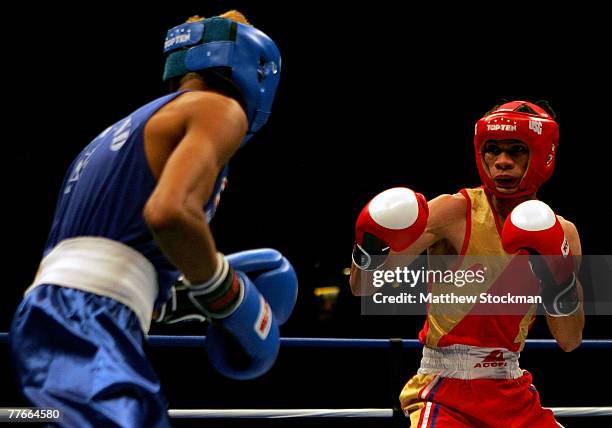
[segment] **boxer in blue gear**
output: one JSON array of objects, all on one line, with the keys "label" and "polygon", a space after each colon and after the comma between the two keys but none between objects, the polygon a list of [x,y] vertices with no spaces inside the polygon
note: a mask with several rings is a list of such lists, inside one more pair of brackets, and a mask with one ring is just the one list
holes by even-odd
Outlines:
[{"label": "boxer in blue gear", "polygon": [[[164,48],[167,55],[164,77],[173,93],[152,101],[103,131],[76,157],[62,184],[52,226],[37,275],[16,312],[11,326],[10,347],[18,381],[25,396],[36,406],[61,408],[64,426],[91,427],[169,427],[166,403],[158,380],[142,349],[154,311],[164,307],[181,272],[185,277],[183,292],[193,311],[212,319],[213,340],[208,352],[214,366],[238,378],[253,377],[270,368],[278,351],[278,324],[268,304],[246,275],[233,269],[217,249],[208,225],[226,182],[227,163],[237,150],[267,121],[280,75],[280,56],[273,40],[249,25],[242,14],[234,11],[209,19],[195,18],[169,31]],[[244,357],[239,361],[218,361],[230,345],[237,348]]]}]

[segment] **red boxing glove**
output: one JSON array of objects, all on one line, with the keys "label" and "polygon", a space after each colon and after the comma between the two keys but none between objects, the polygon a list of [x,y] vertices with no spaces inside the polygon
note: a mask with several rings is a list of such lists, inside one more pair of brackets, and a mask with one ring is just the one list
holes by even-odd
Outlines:
[{"label": "red boxing glove", "polygon": [[556,316],[567,316],[579,309],[579,300],[574,269],[574,264],[570,248],[561,225],[557,217],[549,206],[543,202],[535,200],[529,200],[515,207],[506,220],[502,232],[502,244],[507,253],[516,253],[523,249],[530,254],[529,261],[533,272],[540,281],[544,308],[549,315]]},{"label": "red boxing glove", "polygon": [[407,188],[399,187],[384,191],[371,200],[363,209],[358,217],[356,224],[356,235],[353,253],[353,261],[358,268],[365,270],[375,270],[383,264],[389,252],[389,248],[395,251],[402,251],[415,242],[424,232],[427,222],[429,212],[427,202],[424,196]]}]

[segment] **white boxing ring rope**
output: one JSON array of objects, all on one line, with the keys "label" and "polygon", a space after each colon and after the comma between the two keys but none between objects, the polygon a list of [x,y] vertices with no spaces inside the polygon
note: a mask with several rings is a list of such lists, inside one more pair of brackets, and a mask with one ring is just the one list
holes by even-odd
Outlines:
[{"label": "white boxing ring rope", "polygon": [[[402,348],[421,348],[422,344],[416,339],[373,339],[351,338],[317,338],[283,337],[281,340],[281,346],[286,347],[313,348],[353,348],[357,349],[388,348],[398,345]],[[162,335],[148,335],[146,341],[149,346],[158,347],[203,347],[206,342],[206,336],[184,336]],[[612,339],[583,339],[579,348],[584,349],[612,349]],[[526,348],[531,349],[555,349],[559,347],[554,339],[526,339]],[[7,343],[9,334],[6,332],[0,332],[0,343]]]},{"label": "white boxing ring rope", "polygon": [[[238,418],[279,419],[298,418],[344,418],[348,417],[365,418],[393,418],[398,412],[391,408],[362,408],[360,409],[169,409],[169,416],[174,419]],[[281,338],[281,344],[285,347],[351,348],[388,348],[398,345],[402,348],[418,348],[422,346],[417,340],[387,339],[314,338]],[[205,345],[205,336],[165,336],[153,335],[148,337],[147,341],[150,346],[165,347],[200,347]],[[557,417],[583,417],[612,416],[612,406],[610,407],[554,407],[550,408]],[[539,349],[552,349],[558,347],[553,339],[528,339],[525,347]],[[580,347],[590,349],[612,349],[612,340],[605,340],[583,340]],[[8,343],[8,333],[0,332],[0,343]]]},{"label": "white boxing ring rope", "polygon": [[[392,418],[394,415],[394,409],[388,408],[364,408],[360,409],[172,409],[168,411],[171,418],[195,418],[199,419],[204,418],[262,418],[276,419],[299,418],[331,418],[348,417],[371,418]],[[579,417],[612,416],[612,407],[555,407],[550,408],[557,417]]]},{"label": "white boxing ring rope", "polygon": [[393,409],[379,408],[362,408],[360,409],[169,409],[170,418],[265,418],[276,419],[299,418],[351,417],[384,418],[390,418],[394,416]]}]

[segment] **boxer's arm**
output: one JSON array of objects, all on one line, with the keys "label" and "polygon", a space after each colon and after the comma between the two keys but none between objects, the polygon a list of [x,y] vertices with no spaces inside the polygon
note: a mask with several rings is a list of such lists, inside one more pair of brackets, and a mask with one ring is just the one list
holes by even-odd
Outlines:
[{"label": "boxer's arm", "polygon": [[[173,121],[172,126],[183,130],[173,150],[161,150],[156,155],[154,146],[147,154],[151,164],[162,165],[157,185],[145,206],[143,215],[157,243],[167,257],[185,276],[192,283],[202,283],[212,277],[217,266],[216,247],[206,219],[203,207],[212,192],[217,175],[240,145],[247,129],[247,121],[244,111],[236,101],[218,94],[209,92],[195,92],[182,95],[169,120]],[[163,142],[164,138],[174,138],[171,133],[167,136],[145,134],[145,138],[156,138],[162,140],[157,146],[167,146],[173,142]]]},{"label": "boxer's arm", "polygon": [[[467,204],[465,198],[460,194],[443,194],[428,202],[429,214],[426,227],[422,235],[410,246],[399,252],[390,251],[389,260],[383,268],[392,270],[397,267],[409,265],[414,259],[432,245],[443,239],[447,239],[459,249],[462,243],[457,242],[459,236],[463,238],[464,232],[457,233],[457,231],[465,230],[465,224]],[[376,289],[372,284],[373,272],[359,269],[353,262],[351,267],[350,284],[353,296],[372,295]]]},{"label": "boxer's arm", "polygon": [[[571,351],[580,345],[585,321],[584,313],[582,305],[583,299],[583,291],[579,280],[576,281],[581,303],[577,312],[571,315],[563,317],[558,317],[546,316],[548,326],[551,333],[561,348],[567,352]],[[578,232],[574,224],[558,216],[575,259],[576,275],[579,269],[581,256],[581,245]]]}]

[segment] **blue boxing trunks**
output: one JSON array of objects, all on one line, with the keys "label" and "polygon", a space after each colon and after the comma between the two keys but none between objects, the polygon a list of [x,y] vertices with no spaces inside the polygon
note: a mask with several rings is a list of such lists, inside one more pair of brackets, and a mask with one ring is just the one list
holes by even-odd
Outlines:
[{"label": "blue boxing trunks", "polygon": [[167,403],[161,392],[159,380],[147,360],[142,347],[144,336],[139,320],[132,310],[116,300],[75,289],[51,285],[40,285],[27,294],[16,312],[11,328],[10,347],[18,381],[26,397],[36,406],[62,409],[62,425],[78,427],[165,427],[170,426],[167,414]]}]

